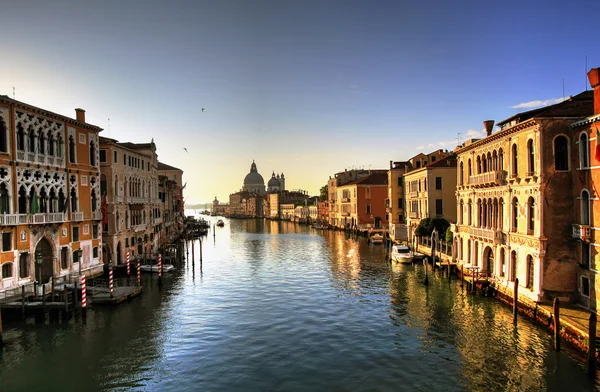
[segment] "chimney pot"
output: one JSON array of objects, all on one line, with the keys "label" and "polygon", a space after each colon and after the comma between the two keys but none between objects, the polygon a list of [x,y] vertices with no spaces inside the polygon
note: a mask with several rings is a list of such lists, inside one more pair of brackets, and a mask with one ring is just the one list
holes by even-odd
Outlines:
[{"label": "chimney pot", "polygon": [[493,120],[487,120],[483,122],[487,137],[488,135],[489,137],[492,133],[493,128],[495,121]]},{"label": "chimney pot", "polygon": [[600,114],[600,68],[592,68],[587,75],[591,86],[594,90],[594,115]]},{"label": "chimney pot", "polygon": [[85,122],[85,110],[84,110],[80,108],[76,108],[75,110],[76,114],[76,120],[81,122]]}]

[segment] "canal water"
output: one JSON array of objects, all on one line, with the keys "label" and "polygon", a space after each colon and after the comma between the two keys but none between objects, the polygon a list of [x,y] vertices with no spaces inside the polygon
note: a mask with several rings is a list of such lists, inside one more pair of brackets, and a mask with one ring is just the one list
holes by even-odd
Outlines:
[{"label": "canal water", "polygon": [[203,263],[199,259],[199,242],[195,243],[195,264],[190,259],[180,270],[165,277],[161,290],[155,277],[145,276],[143,296],[115,308],[93,308],[84,324],[79,318],[63,323],[34,324],[34,320],[5,322],[6,347],[0,353],[0,391],[127,391],[453,391],[580,391],[597,390],[599,383],[586,375],[582,360],[571,351],[553,352],[549,335],[521,317],[517,327],[513,327],[511,310],[494,299],[464,294],[457,281],[434,275],[428,287],[423,286],[424,266],[392,266],[385,260],[383,245],[374,246],[341,232],[320,231],[286,222],[250,220],[228,220],[203,240]]}]

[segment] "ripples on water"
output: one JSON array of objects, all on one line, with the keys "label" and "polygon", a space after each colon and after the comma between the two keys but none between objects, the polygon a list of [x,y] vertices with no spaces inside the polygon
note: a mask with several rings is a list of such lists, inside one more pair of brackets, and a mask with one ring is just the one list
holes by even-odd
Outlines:
[{"label": "ripples on water", "polygon": [[587,377],[579,359],[568,353],[553,353],[549,336],[522,318],[515,329],[510,310],[493,299],[463,294],[458,283],[433,275],[429,288],[423,285],[423,266],[392,266],[385,261],[383,246],[369,246],[363,238],[356,239],[339,232],[320,232],[285,222],[231,221],[204,240],[202,267],[199,261],[199,245],[196,241],[196,260],[166,279],[161,291],[151,277],[145,278],[143,296],[117,308],[97,308],[89,313],[87,323],[71,320],[68,324],[24,325],[14,322],[6,324],[5,338],[10,342],[0,357],[0,390],[115,390],[238,391],[341,390],[492,391],[593,390],[596,384]]}]

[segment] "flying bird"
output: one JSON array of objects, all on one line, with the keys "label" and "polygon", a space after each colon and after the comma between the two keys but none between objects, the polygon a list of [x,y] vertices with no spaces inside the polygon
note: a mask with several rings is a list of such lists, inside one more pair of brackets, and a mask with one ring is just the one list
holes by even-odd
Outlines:
[{"label": "flying bird", "polygon": [[204,110],[206,109],[202,108],[202,112],[204,112]]},{"label": "flying bird", "polygon": [[183,148],[186,152],[187,153],[188,152],[187,148]]}]

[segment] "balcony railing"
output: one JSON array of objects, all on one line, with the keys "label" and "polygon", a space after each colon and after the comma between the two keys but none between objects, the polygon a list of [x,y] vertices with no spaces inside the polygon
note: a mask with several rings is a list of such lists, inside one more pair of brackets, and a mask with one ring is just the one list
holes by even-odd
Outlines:
[{"label": "balcony railing", "polygon": [[473,227],[469,226],[468,228],[464,226],[460,226],[460,231],[463,232],[463,229],[467,229],[467,232],[472,236],[478,237],[482,239],[490,242],[501,243],[504,239],[504,237],[501,230],[497,229],[493,229]]},{"label": "balcony railing", "polygon": [[123,198],[124,197],[120,196],[115,195],[114,198],[114,202],[117,203],[121,203],[123,202]]},{"label": "balcony railing", "polygon": [[350,216],[350,212],[341,212],[341,216]]},{"label": "balcony railing", "polygon": [[350,201],[351,201],[349,197],[343,197],[342,199],[341,197],[341,202],[344,203],[350,203]]},{"label": "balcony railing", "polygon": [[506,173],[504,170],[497,170],[471,176],[469,179],[469,185],[476,187],[487,187],[492,186],[503,185],[505,181],[505,177]]},{"label": "balcony railing", "polygon": [[84,217],[84,216],[83,212],[72,212],[71,215],[71,220],[74,221],[83,221]]},{"label": "balcony railing", "polygon": [[589,241],[591,237],[590,232],[590,226],[588,225],[574,224],[572,226],[573,233],[572,234],[573,238],[579,239],[583,241]]},{"label": "balcony railing", "polygon": [[101,220],[103,216],[101,211],[93,211],[92,214],[92,219],[95,220]]},{"label": "balcony railing", "polygon": [[146,202],[146,198],[142,197],[129,197],[128,199],[128,203],[133,204],[142,204]]},{"label": "balcony railing", "polygon": [[154,220],[154,224],[157,225],[162,223],[163,221],[162,217],[158,217],[160,218],[155,218]]},{"label": "balcony railing", "polygon": [[36,214],[0,214],[0,226],[13,226],[21,224],[34,224],[57,223],[61,223],[65,221],[64,213],[40,213]]},{"label": "balcony railing", "polygon": [[44,164],[56,166],[63,166],[64,162],[64,158],[56,156],[39,153],[20,150],[17,150],[17,160],[27,162],[34,162],[40,164]]},{"label": "balcony railing", "polygon": [[417,198],[418,196],[418,192],[409,192],[408,195],[409,198]]},{"label": "balcony railing", "polygon": [[135,225],[131,228],[134,232],[145,231],[146,227],[146,225],[142,224],[138,224],[140,225]]},{"label": "balcony railing", "polygon": [[418,219],[420,216],[419,212],[414,211],[410,211],[409,213],[408,211],[408,217],[412,219]]}]

